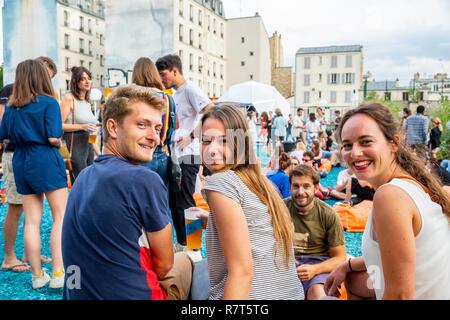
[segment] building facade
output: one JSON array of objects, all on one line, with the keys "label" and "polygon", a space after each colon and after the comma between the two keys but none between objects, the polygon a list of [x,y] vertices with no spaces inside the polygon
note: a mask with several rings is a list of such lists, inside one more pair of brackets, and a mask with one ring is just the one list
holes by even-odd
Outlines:
[{"label": "building facade", "polygon": [[363,65],[364,61],[363,52],[363,47],[359,45],[352,45],[350,46],[335,46],[308,48],[300,48],[296,55],[295,106],[298,107],[308,108],[320,106],[329,109],[341,109],[343,110],[357,106],[359,102],[359,93],[363,80]]},{"label": "building facade", "polygon": [[104,32],[105,28],[104,19],[104,0],[5,0],[3,4],[3,39],[5,72],[4,77],[5,83],[10,83],[14,80],[16,64],[26,59],[33,59],[39,56],[48,56],[54,60],[58,68],[58,74],[52,82],[60,97],[68,91],[71,74],[70,67],[83,65],[93,73],[93,87],[102,88],[102,81],[104,57]]},{"label": "building facade", "polygon": [[58,64],[60,88],[61,93],[70,89],[71,68],[75,66],[84,66],[92,73],[93,87],[101,89],[105,87],[104,75],[105,67],[105,30],[104,1],[94,0],[75,1],[65,0],[57,0],[57,10]]},{"label": "building facade", "polygon": [[106,70],[108,81],[108,87],[112,88],[122,84],[131,82],[132,71],[135,61],[141,57],[148,57],[155,61],[160,57],[169,54],[179,54],[183,64],[183,73],[186,79],[191,81],[197,85],[210,97],[219,97],[225,89],[227,76],[226,63],[226,23],[222,1],[184,0],[170,0],[160,1],[134,0],[132,7],[127,1],[108,1],[106,5],[107,35],[108,41],[106,45]]},{"label": "building facade", "polygon": [[253,80],[259,82],[270,85],[271,83],[271,65],[269,37],[262,18],[257,12],[254,16],[231,19],[227,20],[227,74],[228,78],[226,83],[228,87],[240,83]]},{"label": "building facade", "polygon": [[421,104],[430,105],[438,103],[444,100],[450,100],[450,80],[445,73],[439,73],[430,78],[420,78],[420,74],[416,73],[408,86],[401,86],[399,80],[393,81],[376,81],[372,80],[363,85],[360,91],[360,98],[361,102],[365,98],[371,100],[380,100],[398,102],[403,102],[407,106],[413,104]]}]

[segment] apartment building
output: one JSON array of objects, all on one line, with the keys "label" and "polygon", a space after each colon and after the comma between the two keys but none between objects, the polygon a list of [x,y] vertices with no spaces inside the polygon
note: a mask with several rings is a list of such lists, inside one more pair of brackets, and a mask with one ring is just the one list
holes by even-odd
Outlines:
[{"label": "apartment building", "polygon": [[103,89],[105,86],[104,76],[105,64],[105,30],[104,1],[96,0],[79,0],[75,1],[65,0],[57,0],[57,26],[58,48],[58,64],[60,87],[61,91],[69,90],[71,75],[70,69],[74,66],[83,66],[92,72],[93,87]]},{"label": "apartment building", "polygon": [[295,106],[306,108],[321,106],[326,108],[339,109],[345,109],[357,106],[359,99],[359,93],[363,80],[363,65],[364,61],[363,52],[363,47],[359,45],[350,45],[348,46],[335,46],[304,48],[300,48],[296,55],[296,67]]},{"label": "apartment building", "polygon": [[229,19],[227,21],[227,67],[228,73],[227,86],[231,86],[243,82],[251,80],[271,85],[271,65],[269,37],[262,18],[257,12],[255,16]]},{"label": "apartment building", "polygon": [[106,2],[107,10],[107,20],[106,69],[109,87],[131,82],[131,74],[134,63],[140,57],[148,57],[155,61],[160,57],[169,54],[178,54],[183,62],[183,73],[185,78],[196,84],[210,97],[218,97],[224,92],[227,78],[226,59],[226,23],[222,1],[200,0],[175,0],[155,1],[150,4],[148,0],[134,0],[131,5],[126,1],[110,1]]},{"label": "apartment building", "polygon": [[31,59],[41,56],[51,57],[58,66],[58,74],[52,82],[60,97],[68,90],[71,76],[70,71],[71,67],[83,65],[91,71],[93,76],[93,87],[103,88],[103,79],[105,56],[104,44],[105,40],[104,0],[36,0],[30,1],[4,0],[2,9],[4,26],[3,31],[4,62],[5,70],[4,79],[6,84],[13,81],[17,64],[26,59]]}]

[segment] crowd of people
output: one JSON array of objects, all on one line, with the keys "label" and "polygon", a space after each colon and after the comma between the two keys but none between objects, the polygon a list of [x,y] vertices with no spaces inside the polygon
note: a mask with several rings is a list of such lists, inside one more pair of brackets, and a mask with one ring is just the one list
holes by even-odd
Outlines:
[{"label": "crowd of people", "polygon": [[[335,112],[333,122],[319,106],[305,118],[303,109],[285,119],[280,109],[258,115],[255,109],[244,110],[231,103],[214,104],[196,85],[185,79],[180,57],[168,54],[154,62],[148,58],[137,59],[133,71],[132,84],[113,89],[99,115],[93,113],[89,97],[92,86],[91,72],[82,66],[73,68],[69,92],[59,102],[50,79],[58,72],[51,59],[43,57],[21,62],[17,67],[14,84],[4,88],[1,95],[4,112],[0,128],[0,139],[3,143],[3,178],[7,191],[8,210],[4,225],[5,253],[2,270],[31,273],[32,288],[63,288],[63,298],[68,300],[113,299],[153,300],[222,299],[312,300],[338,298],[345,288],[349,299],[450,299],[450,189],[444,186],[449,163],[436,161],[442,127],[441,121],[435,117],[430,135],[424,107],[418,106],[416,115],[409,115],[399,125],[385,106],[378,104],[362,105],[345,113]],[[352,205],[365,200],[374,201],[362,242],[362,257],[351,257],[346,253],[343,226],[334,208],[324,202],[329,196]],[[209,210],[197,213],[206,231],[206,258],[202,260],[201,251],[187,249],[187,239],[193,231],[186,226],[184,212],[198,206],[194,194],[198,185]],[[40,231],[44,195],[49,202],[53,219],[50,243],[53,269],[49,276],[40,264],[50,259],[42,256]],[[21,260],[16,257],[14,246],[21,212],[25,213],[24,232],[25,253]],[[322,186],[320,180],[328,174],[333,166],[344,166],[333,189]],[[269,165],[262,169],[257,154],[257,143],[263,144],[272,155]],[[102,149],[89,138],[101,131]],[[61,150],[65,144],[70,157],[64,162]],[[76,269],[81,274],[74,279],[68,275]],[[166,92],[175,89],[173,96]]]}]

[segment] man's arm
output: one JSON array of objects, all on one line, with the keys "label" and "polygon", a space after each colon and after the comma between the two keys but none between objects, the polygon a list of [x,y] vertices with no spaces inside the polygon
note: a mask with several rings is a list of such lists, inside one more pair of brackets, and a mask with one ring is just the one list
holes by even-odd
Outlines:
[{"label": "man's arm", "polygon": [[172,269],[174,261],[174,255],[172,239],[172,227],[169,222],[165,228],[159,231],[155,232],[146,232],[148,240],[151,253],[152,265],[152,269],[156,274],[159,280],[163,279],[170,270]]}]

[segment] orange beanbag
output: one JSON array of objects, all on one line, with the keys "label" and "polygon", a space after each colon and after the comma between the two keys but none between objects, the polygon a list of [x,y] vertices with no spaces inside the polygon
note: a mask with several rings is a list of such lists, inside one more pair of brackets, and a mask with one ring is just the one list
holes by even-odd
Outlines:
[{"label": "orange beanbag", "polygon": [[322,159],[321,162],[321,166],[319,168],[320,171],[326,171],[328,173],[330,172],[332,168],[332,164],[330,160],[326,159]]},{"label": "orange beanbag", "polygon": [[364,231],[368,216],[373,206],[373,201],[366,200],[352,207],[348,204],[338,203],[333,206],[339,216],[343,226],[343,229],[348,232],[362,232]]}]

